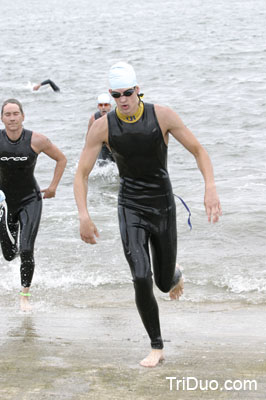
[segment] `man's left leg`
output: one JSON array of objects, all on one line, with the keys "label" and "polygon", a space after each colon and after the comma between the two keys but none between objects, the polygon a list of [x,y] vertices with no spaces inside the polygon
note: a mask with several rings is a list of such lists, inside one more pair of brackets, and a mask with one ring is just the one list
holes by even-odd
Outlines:
[{"label": "man's left leg", "polygon": [[21,266],[20,270],[21,276],[21,293],[20,291],[21,299],[21,309],[24,311],[31,309],[28,299],[30,295],[29,291],[31,284],[33,276],[35,266],[34,253],[34,246],[35,240],[37,235],[41,217],[42,206],[42,202],[41,197],[37,197],[36,199],[32,199],[22,210],[19,215],[19,219],[21,228],[20,233],[20,250]]},{"label": "man's left leg", "polygon": [[160,290],[166,293],[170,292],[169,294],[171,299],[178,298],[183,292],[183,283],[182,274],[176,263],[177,249],[177,236],[176,219],[175,204],[173,204],[171,208],[169,207],[168,213],[164,216],[160,216],[160,221],[153,223],[154,229],[150,239],[150,244],[152,255],[152,260],[155,283]]}]

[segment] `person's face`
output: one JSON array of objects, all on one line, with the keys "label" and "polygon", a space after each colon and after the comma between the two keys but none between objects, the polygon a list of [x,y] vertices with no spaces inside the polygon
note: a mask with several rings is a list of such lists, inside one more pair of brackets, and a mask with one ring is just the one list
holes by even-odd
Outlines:
[{"label": "person's face", "polygon": [[12,131],[16,131],[22,128],[22,124],[24,120],[24,115],[17,104],[9,103],[4,106],[3,113],[1,117],[1,119],[7,130]]},{"label": "person's face", "polygon": [[[111,95],[114,99],[119,110],[119,111],[125,115],[131,115],[135,114],[138,108],[139,100],[138,96],[137,96],[139,92],[139,87],[137,86],[134,88],[125,88],[112,90],[110,89],[109,91]],[[118,97],[114,97],[114,93],[116,95],[120,94],[122,96]],[[126,95],[132,92],[129,96]]]},{"label": "person's face", "polygon": [[111,110],[111,104],[107,103],[98,103],[98,108],[102,117],[104,115],[107,113]]}]

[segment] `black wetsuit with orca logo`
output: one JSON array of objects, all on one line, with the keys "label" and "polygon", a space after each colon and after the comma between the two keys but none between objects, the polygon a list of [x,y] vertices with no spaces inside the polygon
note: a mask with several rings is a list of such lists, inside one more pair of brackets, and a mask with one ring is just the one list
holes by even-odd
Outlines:
[{"label": "black wetsuit with orca logo", "polygon": [[156,284],[161,291],[168,292],[176,285],[180,278],[180,272],[176,271],[177,234],[176,225],[176,210],[174,198],[167,168],[167,146],[164,141],[161,129],[156,116],[153,104],[144,103],[144,111],[140,119],[133,123],[127,123],[119,119],[115,110],[108,113],[109,144],[119,170],[120,180],[120,186],[118,204],[118,211],[120,231],[125,255],[130,267],[135,288],[136,304],[144,325],[151,340],[151,346],[155,349],[163,349],[163,344],[160,327],[158,306],[154,295],[149,247],[151,251],[154,279]]},{"label": "black wetsuit with orca logo", "polygon": [[0,239],[3,255],[7,261],[11,261],[18,254],[20,254],[21,260],[21,285],[28,288],[31,284],[34,270],[34,244],[37,234],[41,216],[42,206],[42,198],[39,187],[34,176],[34,171],[38,155],[31,147],[32,132],[23,128],[21,136],[17,141],[11,141],[8,137],[5,130],[0,130],[0,189],[5,193],[8,210],[8,223],[10,231],[17,242],[19,229],[20,229],[19,248],[19,253],[17,248],[17,244],[13,245],[8,237],[5,220],[4,210],[1,211],[0,232]]}]

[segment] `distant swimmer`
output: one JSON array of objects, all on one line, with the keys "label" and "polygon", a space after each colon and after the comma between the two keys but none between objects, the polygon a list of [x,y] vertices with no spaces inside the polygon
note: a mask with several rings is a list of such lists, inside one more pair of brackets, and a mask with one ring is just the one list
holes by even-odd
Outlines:
[{"label": "distant swimmer", "polygon": [[[74,182],[74,191],[79,214],[81,240],[87,243],[96,244],[99,233],[88,212],[87,203],[88,176],[92,170],[102,143],[108,143],[118,167],[120,178],[120,186],[118,200],[118,214],[121,237],[125,256],[130,268],[134,284],[136,305],[151,343],[151,352],[139,363],[145,367],[154,367],[164,359],[163,349],[164,345],[161,333],[158,305],[153,290],[153,281],[162,292],[169,294],[171,300],[179,299],[183,292],[183,281],[181,272],[176,264],[177,248],[176,207],[167,165],[168,142],[170,134],[194,156],[205,182],[205,194],[204,203],[209,222],[218,222],[221,211],[220,202],[216,190],[212,164],[207,152],[175,112],[171,108],[155,104],[143,102],[140,97],[140,90],[133,67],[127,63],[119,62],[112,66],[109,73],[110,92],[116,103],[116,109],[94,123],[80,158]],[[183,165],[179,164],[180,173]],[[173,338],[178,334],[173,331]]]},{"label": "distant swimmer", "polygon": [[60,90],[60,89],[52,80],[48,79],[44,81],[43,82],[38,84],[33,87],[34,92],[35,91],[39,90],[40,87],[46,85],[50,85],[53,90],[57,92],[61,91]]},{"label": "distant swimmer", "polygon": [[[98,111],[91,116],[89,121],[87,134],[86,135],[86,139],[94,121],[102,117],[112,110],[110,109],[112,108],[110,95],[106,93],[105,93],[98,95]],[[105,160],[106,161],[110,161],[114,162],[115,161],[113,157],[111,152],[105,143],[103,143],[101,150],[98,156],[98,159],[100,163],[100,165],[104,165]]]},{"label": "distant swimmer", "polygon": [[[21,260],[21,266],[20,270],[21,278],[20,307],[24,311],[30,310],[29,297],[29,292],[33,276],[35,264],[34,257],[34,244],[38,231],[42,208],[42,193],[44,199],[55,197],[57,187],[64,171],[67,161],[63,153],[44,135],[23,128],[24,114],[21,103],[15,99],[9,99],[3,103],[1,111],[1,119],[5,127],[0,133],[0,240],[3,256],[9,262],[19,255]],[[40,190],[34,175],[34,170],[39,153],[44,153],[56,162],[52,181],[46,189]]]}]

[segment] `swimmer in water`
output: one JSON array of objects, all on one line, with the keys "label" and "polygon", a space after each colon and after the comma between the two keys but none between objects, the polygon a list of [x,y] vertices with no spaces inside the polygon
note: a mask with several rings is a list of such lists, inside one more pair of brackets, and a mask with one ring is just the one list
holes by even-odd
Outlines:
[{"label": "swimmer in water", "polygon": [[[91,116],[89,121],[87,134],[86,135],[86,139],[88,135],[91,127],[94,121],[102,117],[108,113],[111,109],[112,108],[110,95],[106,93],[105,93],[98,95],[98,111]],[[99,165],[103,165],[107,162],[105,161],[110,161],[114,162],[115,161],[113,157],[111,152],[105,143],[103,143],[101,150],[98,156]]]},{"label": "swimmer in water", "polygon": [[[42,193],[44,199],[55,197],[56,190],[66,165],[66,156],[44,135],[23,128],[24,114],[21,103],[15,99],[9,99],[3,103],[1,111],[1,119],[5,127],[0,133],[0,239],[3,256],[9,262],[19,255],[21,260],[21,281],[20,304],[22,310],[26,311],[31,308],[29,303],[30,289],[35,266],[34,255],[34,244],[37,234],[41,217],[42,205]],[[44,153],[56,162],[52,181],[46,189],[40,190],[34,176],[34,169],[39,153]]]},{"label": "swimmer in water", "polygon": [[60,89],[52,80],[48,79],[44,81],[43,82],[38,84],[33,87],[34,92],[35,91],[39,90],[41,86],[48,85],[50,85],[53,90],[57,92],[61,91],[60,90]]},{"label": "swimmer in water", "polygon": [[[99,233],[89,215],[87,207],[87,181],[103,142],[109,145],[118,167],[120,178],[120,187],[118,201],[118,212],[120,231],[125,255],[130,268],[134,284],[136,305],[151,342],[151,352],[139,363],[145,367],[154,367],[164,359],[163,344],[160,327],[158,304],[153,292],[153,275],[156,286],[163,292],[168,293],[171,299],[178,299],[183,292],[183,282],[180,270],[176,265],[177,244],[176,211],[174,198],[167,168],[167,153],[170,134],[194,156],[205,181],[205,207],[209,222],[217,222],[221,214],[221,206],[216,190],[212,164],[207,152],[192,133],[173,110],[164,106],[142,102],[140,96],[140,90],[133,67],[127,63],[119,62],[112,66],[109,73],[110,93],[116,103],[116,109],[94,122],[81,155],[74,183],[74,191],[80,219],[80,236],[85,243],[95,244]],[[152,275],[151,262],[153,269]]]}]

